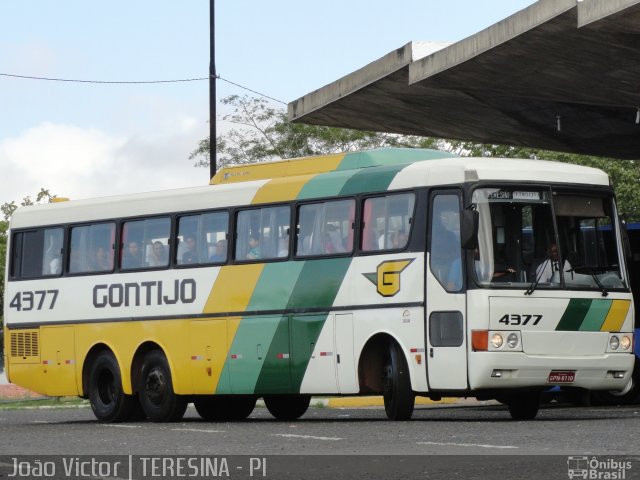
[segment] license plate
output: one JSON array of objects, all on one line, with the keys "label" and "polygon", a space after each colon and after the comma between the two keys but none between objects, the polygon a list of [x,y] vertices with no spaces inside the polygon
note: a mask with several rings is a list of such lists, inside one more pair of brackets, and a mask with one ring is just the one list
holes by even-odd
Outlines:
[{"label": "license plate", "polygon": [[558,384],[573,383],[575,379],[575,371],[553,371],[549,374],[548,381],[549,383]]}]

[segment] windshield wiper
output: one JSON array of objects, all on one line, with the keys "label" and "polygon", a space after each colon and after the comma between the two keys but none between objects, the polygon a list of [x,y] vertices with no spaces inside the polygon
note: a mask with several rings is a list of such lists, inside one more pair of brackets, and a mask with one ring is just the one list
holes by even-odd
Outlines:
[{"label": "windshield wiper", "polygon": [[608,292],[599,279],[597,275],[597,270],[607,271],[607,267],[601,266],[592,266],[583,265],[575,267],[567,271],[572,272],[580,273],[585,272],[590,275],[591,275],[601,292],[603,297],[607,297],[609,293]]},{"label": "windshield wiper", "polygon": [[[526,295],[530,295],[534,292],[538,285],[542,276],[544,270],[544,266],[541,270],[540,275],[538,275],[537,268],[535,274],[536,278],[535,279],[530,285],[524,293]],[[549,257],[543,262],[543,264],[550,261]]]}]

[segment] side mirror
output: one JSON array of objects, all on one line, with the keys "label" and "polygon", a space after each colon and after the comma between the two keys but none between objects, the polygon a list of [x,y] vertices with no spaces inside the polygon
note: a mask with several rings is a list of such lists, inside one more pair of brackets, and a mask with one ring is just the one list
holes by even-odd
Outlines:
[{"label": "side mirror", "polygon": [[478,245],[478,241],[479,213],[475,210],[466,209],[462,211],[461,220],[462,220],[461,229],[461,246],[465,249],[475,249]]}]

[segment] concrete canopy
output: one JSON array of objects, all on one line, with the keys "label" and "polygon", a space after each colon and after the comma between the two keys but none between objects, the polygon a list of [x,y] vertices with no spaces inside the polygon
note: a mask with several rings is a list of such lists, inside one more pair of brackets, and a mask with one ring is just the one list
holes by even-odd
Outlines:
[{"label": "concrete canopy", "polygon": [[289,118],[296,122],[367,130],[531,147],[627,159],[640,158],[640,0],[540,0],[529,7],[468,38],[435,51],[434,45],[412,42],[358,70],[289,104]]}]

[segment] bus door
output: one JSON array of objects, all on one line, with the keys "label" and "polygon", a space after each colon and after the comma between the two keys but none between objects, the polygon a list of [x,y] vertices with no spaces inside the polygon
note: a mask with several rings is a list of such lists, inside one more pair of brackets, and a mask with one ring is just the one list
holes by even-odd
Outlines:
[{"label": "bus door", "polygon": [[460,236],[460,212],[462,207],[461,194],[458,190],[443,190],[431,192],[430,199],[429,245],[427,258],[426,279],[426,359],[428,383],[430,390],[459,390],[467,388],[467,367],[465,329],[466,296],[464,287],[463,260]]}]

